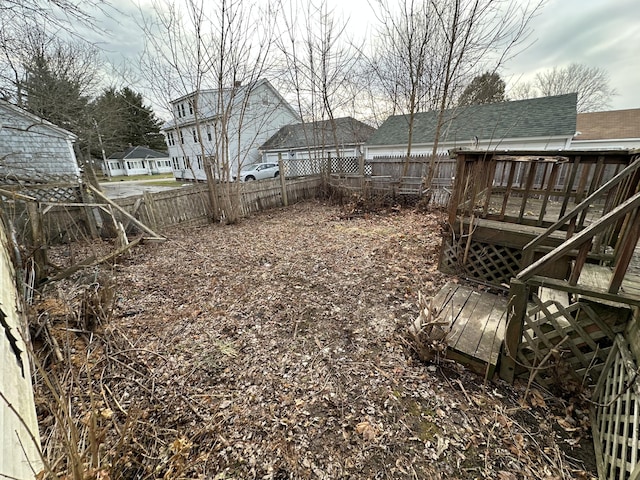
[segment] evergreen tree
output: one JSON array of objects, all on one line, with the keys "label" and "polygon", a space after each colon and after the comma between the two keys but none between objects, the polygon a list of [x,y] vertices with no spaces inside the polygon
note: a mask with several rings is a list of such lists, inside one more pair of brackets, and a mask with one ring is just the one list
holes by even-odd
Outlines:
[{"label": "evergreen tree", "polygon": [[93,103],[93,113],[97,128],[101,136],[107,156],[115,152],[125,150],[128,146],[144,145],[156,150],[165,151],[166,147],[164,137],[160,131],[162,123],[155,115],[151,108],[144,105],[142,95],[126,87],[119,91],[112,88],[106,89]]},{"label": "evergreen tree", "polygon": [[48,58],[44,54],[39,54],[30,59],[26,69],[27,74],[23,88],[27,99],[26,108],[33,113],[47,120],[80,136],[86,125],[86,115],[88,104],[88,99],[82,95],[82,87],[79,82],[64,72],[55,72]]},{"label": "evergreen tree", "polygon": [[505,83],[496,72],[486,72],[481,75],[475,77],[471,82],[464,90],[459,101],[459,105],[473,105],[495,103],[505,101]]}]

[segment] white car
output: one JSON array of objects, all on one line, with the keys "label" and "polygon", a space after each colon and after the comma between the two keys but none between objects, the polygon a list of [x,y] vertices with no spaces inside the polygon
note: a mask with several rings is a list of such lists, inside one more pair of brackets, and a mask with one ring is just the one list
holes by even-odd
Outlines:
[{"label": "white car", "polygon": [[279,176],[279,169],[277,163],[255,163],[242,167],[239,177],[239,181],[250,181],[271,178],[275,178]]}]

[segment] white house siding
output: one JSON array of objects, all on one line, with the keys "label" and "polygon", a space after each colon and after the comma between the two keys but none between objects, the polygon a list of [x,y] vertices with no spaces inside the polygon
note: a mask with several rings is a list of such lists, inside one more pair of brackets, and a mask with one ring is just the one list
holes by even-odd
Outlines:
[{"label": "white house siding", "polygon": [[73,148],[74,135],[15,107],[2,102],[0,106],[0,157],[4,166],[0,166],[0,174],[9,171],[16,174],[20,173],[27,174],[34,171],[51,174],[79,176],[80,172]]},{"label": "white house siding", "polygon": [[572,150],[599,150],[636,149],[640,148],[640,138],[625,138],[623,139],[590,140],[572,140],[570,148]]},{"label": "white house siding", "polygon": [[[335,149],[312,149],[298,149],[290,151],[289,150],[280,152],[274,151],[269,151],[263,152],[261,161],[266,162],[278,162],[278,154],[281,153],[284,160],[288,159],[303,160],[311,158],[315,159],[322,158],[326,158],[329,156],[336,157],[337,153]],[[340,157],[355,157],[360,155],[360,149],[356,147],[340,148]]]},{"label": "white house siding", "polygon": [[[248,106],[240,119],[242,108],[240,94],[236,99],[237,107],[233,110],[227,129],[230,137],[228,157],[231,175],[241,166],[260,161],[259,147],[283,126],[299,120],[291,109],[265,81],[251,91]],[[205,157],[216,157],[215,114],[215,104],[218,91],[204,91],[199,94],[199,109],[200,137],[196,129],[195,118],[189,107],[189,99],[182,99],[172,102],[175,112],[179,112],[182,117],[176,119],[178,126],[173,128],[165,128],[169,153],[173,167],[174,176],[179,179],[204,181],[206,177],[204,168],[203,149]]]},{"label": "white house siding", "polygon": [[[0,478],[34,479],[34,472],[40,472],[42,467],[37,451],[39,444],[35,446],[28,431],[38,440],[39,436],[30,372],[29,360],[21,331],[24,331],[21,304],[14,279],[15,274],[10,258],[10,248],[4,225],[0,219],[0,389],[6,400],[0,398]],[[7,401],[16,409],[17,415],[7,405]]]},{"label": "white house siding", "polygon": [[[542,151],[546,150],[550,151],[561,150],[569,148],[571,139],[567,137],[554,137],[550,138],[534,138],[504,139],[499,141],[485,140],[480,140],[476,143],[471,141],[467,142],[447,142],[438,144],[438,154],[445,153],[454,148],[466,148],[472,150],[499,150]],[[407,150],[407,145],[373,146],[365,146],[365,158],[370,159],[387,156],[398,156],[405,155]],[[432,152],[433,144],[412,145],[411,151],[412,155],[430,155]]]},{"label": "white house siding", "polygon": [[173,171],[170,157],[150,157],[145,159],[139,158],[111,159],[107,159],[108,172],[104,167],[102,169],[104,174],[114,177],[119,176],[146,175],[169,173]]}]

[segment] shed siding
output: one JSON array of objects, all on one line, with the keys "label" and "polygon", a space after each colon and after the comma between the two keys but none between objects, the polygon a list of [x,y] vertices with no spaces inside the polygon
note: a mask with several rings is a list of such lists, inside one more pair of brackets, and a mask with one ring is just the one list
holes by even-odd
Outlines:
[{"label": "shed siding", "polygon": [[36,171],[49,174],[79,176],[80,172],[73,149],[72,134],[40,122],[34,117],[28,114],[23,114],[16,108],[0,104],[0,158],[5,168],[0,170],[3,174],[8,170],[12,173],[18,174]]}]

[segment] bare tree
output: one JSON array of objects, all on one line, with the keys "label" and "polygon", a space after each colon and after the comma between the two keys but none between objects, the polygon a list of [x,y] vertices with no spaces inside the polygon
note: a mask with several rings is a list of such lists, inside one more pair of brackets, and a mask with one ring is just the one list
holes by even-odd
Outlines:
[{"label": "bare tree", "polygon": [[294,0],[286,5],[282,5],[282,23],[284,31],[279,37],[277,44],[284,61],[283,72],[283,84],[295,92],[300,116],[304,121],[313,122],[328,121],[332,138],[324,138],[325,129],[304,129],[308,146],[335,145],[336,155],[340,158],[340,149],[335,120],[337,115],[349,110],[353,104],[354,92],[351,88],[354,69],[358,61],[359,54],[346,37],[348,22],[338,21],[325,0]]},{"label": "bare tree", "polygon": [[115,11],[108,0],[0,0],[0,95],[20,106],[23,99],[20,83],[24,75],[23,66],[28,47],[32,46],[34,36],[41,35],[44,31],[50,39],[55,37],[62,42],[79,44],[88,42],[77,32],[82,27],[100,31],[94,20],[93,14],[100,11],[111,13]]},{"label": "bare tree", "polygon": [[[239,217],[239,185],[230,181],[248,160],[247,137],[255,133],[255,143],[267,118],[256,118],[251,112],[250,98],[252,90],[268,69],[273,38],[274,10],[269,5],[232,0],[210,3],[203,0],[187,0],[181,7],[170,1],[157,0],[153,6],[153,18],[147,17],[143,26],[147,48],[141,63],[143,74],[157,97],[168,101],[167,110],[171,112],[173,129],[179,138],[192,133],[199,149],[198,157],[207,180],[214,219],[234,223]],[[189,132],[169,101],[184,97],[191,112]],[[186,165],[197,179],[193,162]],[[211,142],[201,141],[210,135]],[[222,203],[218,202],[219,193]]]},{"label": "bare tree", "polygon": [[509,89],[506,94],[507,100],[521,100],[539,97],[539,93],[531,81],[520,81],[512,85]]},{"label": "bare tree", "polygon": [[608,71],[598,67],[592,67],[582,64],[572,63],[564,68],[556,67],[537,74],[535,82],[537,88],[542,96],[550,96],[578,92],[578,101],[577,108],[578,112],[588,112],[601,110],[609,106],[611,98],[618,93],[610,85]]},{"label": "bare tree", "polygon": [[409,135],[408,157],[411,153],[411,145],[413,138],[413,120],[417,112],[429,108],[438,111],[432,152],[432,158],[426,182],[432,181],[441,130],[446,120],[445,114],[463,87],[479,69],[493,71],[521,47],[528,34],[528,25],[541,3],[523,3],[512,0],[428,0],[419,3],[414,0],[403,0],[398,8],[385,0],[377,0],[379,18],[384,24],[381,28],[382,48],[376,48],[378,55],[391,61],[392,68],[377,68],[376,72],[402,114],[407,114]]},{"label": "bare tree", "polygon": [[433,81],[438,65],[431,55],[436,33],[435,18],[427,2],[404,1],[396,5],[385,0],[378,0],[376,13],[381,26],[374,44],[376,55],[371,57],[370,65],[372,70],[376,75],[377,84],[392,102],[394,113],[406,114],[408,126],[408,144],[403,175],[406,175],[409,159],[412,151],[415,117],[420,110],[435,106],[436,96],[432,90],[439,85]]}]

